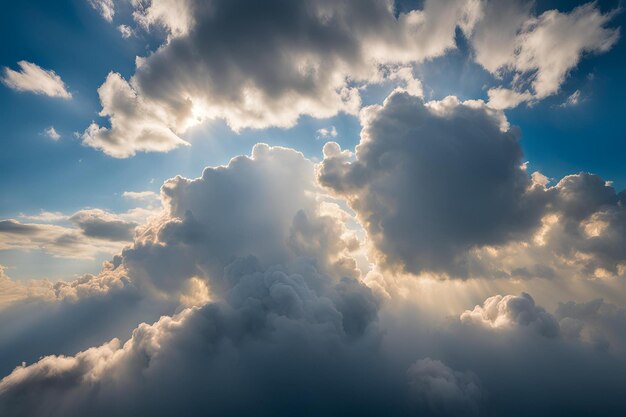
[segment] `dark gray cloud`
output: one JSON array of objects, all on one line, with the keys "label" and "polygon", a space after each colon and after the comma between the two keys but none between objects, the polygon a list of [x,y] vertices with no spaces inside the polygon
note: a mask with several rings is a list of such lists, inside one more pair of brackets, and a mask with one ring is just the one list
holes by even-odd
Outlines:
[{"label": "dark gray cloud", "polygon": [[584,173],[567,176],[551,188],[540,173],[529,174],[526,170],[516,130],[509,127],[503,114],[487,107],[480,101],[461,102],[453,97],[426,103],[421,98],[404,93],[393,93],[382,106],[373,106],[363,110],[361,140],[354,157],[331,142],[324,146],[324,159],[318,167],[318,178],[321,184],[347,200],[368,232],[380,265],[412,273],[431,272],[450,277],[509,278],[556,278],[622,276],[626,265],[626,210],[624,192],[619,193],[607,182],[596,175]]},{"label": "dark gray cloud", "polygon": [[133,238],[133,231],[138,224],[130,221],[124,221],[117,217],[98,209],[92,209],[88,210],[81,210],[70,217],[69,220],[77,225],[82,231],[85,236],[116,241],[131,241]]},{"label": "dark gray cloud", "polygon": [[426,270],[451,272],[462,276],[467,274],[467,252],[476,247],[503,244],[510,240],[523,238],[538,225],[544,211],[546,192],[532,182],[522,164],[522,154],[515,131],[504,126],[504,116],[479,102],[462,103],[452,96],[440,102],[425,103],[421,98],[402,93],[396,93],[388,97],[383,106],[367,108],[362,116],[363,129],[354,162],[338,151],[336,144],[325,145],[325,158],[319,169],[319,182],[349,199],[386,265],[399,265],[411,273]]},{"label": "dark gray cloud", "polygon": [[407,371],[410,386],[415,401],[436,415],[475,415],[479,412],[483,397],[481,385],[479,378],[471,372],[460,372],[452,369],[440,361],[429,358],[417,360]]}]

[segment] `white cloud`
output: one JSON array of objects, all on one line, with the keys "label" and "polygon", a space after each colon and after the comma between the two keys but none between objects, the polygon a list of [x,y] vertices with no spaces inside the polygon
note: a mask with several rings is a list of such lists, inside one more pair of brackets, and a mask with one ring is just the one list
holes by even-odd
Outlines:
[{"label": "white cloud", "polygon": [[514,326],[530,327],[542,335],[548,337],[556,337],[559,333],[559,326],[557,321],[551,314],[547,312],[541,307],[536,305],[533,298],[528,293],[523,293],[519,296],[509,295],[504,296],[498,295],[486,299],[482,306],[478,304],[472,311],[468,310],[461,314],[460,318],[463,322],[480,324],[495,329],[516,327]]},{"label": "white cloud", "polygon": [[4,68],[4,74],[1,81],[8,87],[18,91],[29,92],[46,95],[52,97],[60,97],[65,99],[69,99],[73,96],[68,92],[66,87],[60,76],[51,70],[46,70],[33,63],[25,61],[19,61],[18,64],[20,70],[16,71],[7,67]]},{"label": "white cloud", "polygon": [[[389,78],[415,94],[421,94],[421,84],[400,64],[415,62],[441,55],[454,47],[455,29],[470,30],[477,16],[477,1],[456,1],[443,7],[437,1],[427,1],[423,9],[395,16],[392,2],[379,0],[351,1],[340,4],[315,0],[295,3],[287,7],[280,1],[271,1],[258,10],[251,1],[217,1],[209,3],[192,0],[165,1],[154,0],[146,2],[134,1],[134,19],[147,30],[159,25],[167,31],[169,37],[156,52],[144,58],[138,58],[135,74],[127,81],[112,73],[99,90],[103,109],[101,115],[108,116],[112,128],[105,128],[93,123],[83,134],[84,143],[117,157],[128,157],[139,151],[167,151],[187,143],[179,137],[190,127],[205,120],[222,119],[236,132],[244,128],[292,127],[302,114],[324,119],[340,112],[357,115],[361,104],[359,85],[380,81],[380,67],[388,65],[405,69],[390,72]],[[109,100],[115,90],[120,100]]]},{"label": "white cloud", "polygon": [[132,28],[131,27],[127,25],[122,24],[117,27],[117,28],[123,38],[126,39],[130,38],[134,33]]},{"label": "white cloud", "polygon": [[568,97],[565,102],[564,102],[559,106],[562,107],[570,107],[575,106],[579,104],[581,100],[581,94],[580,90],[576,90],[570,95]]},{"label": "white cloud", "polygon": [[46,128],[43,133],[48,137],[54,141],[58,141],[61,137],[58,133],[53,126],[49,126],[51,127]]},{"label": "white cloud", "polygon": [[317,130],[317,138],[320,139],[333,138],[337,137],[338,133],[336,128],[335,126],[331,126],[328,128],[321,128]]},{"label": "white cloud", "polygon": [[101,150],[111,156],[118,158],[125,158],[133,155],[138,151],[168,151],[180,146],[188,146],[187,142],[179,138],[163,121],[176,116],[169,116],[164,109],[147,103],[138,95],[131,85],[118,74],[111,72],[98,91],[103,108],[99,115],[109,117],[111,127],[101,127],[93,123],[86,129],[82,136],[82,140],[85,145]]},{"label": "white cloud", "polygon": [[159,196],[158,194],[152,191],[141,191],[137,192],[131,191],[126,191],[121,195],[125,198],[133,200],[156,200],[160,197]]},{"label": "white cloud", "polygon": [[486,23],[490,25],[471,42],[476,51],[477,61],[492,73],[500,74],[510,72],[514,75],[512,89],[497,87],[489,91],[490,104],[497,108],[512,108],[523,102],[533,102],[557,93],[571,70],[575,68],[584,54],[607,52],[617,41],[621,30],[606,27],[615,15],[615,11],[603,14],[598,8],[596,3],[592,2],[577,7],[567,14],[554,10],[549,10],[536,17],[528,17],[528,6],[511,7],[510,4],[495,6],[499,9],[507,9],[503,19],[495,15]]},{"label": "white cloud", "polygon": [[91,7],[95,10],[108,22],[112,22],[113,18],[115,14],[115,6],[113,0],[88,0]]},{"label": "white cloud", "polygon": [[[157,209],[136,208],[123,213],[111,213],[98,209],[86,209],[78,211],[70,216],[62,213],[45,212],[35,215],[20,215],[20,218],[36,223],[25,223],[12,219],[0,220],[0,250],[39,250],[57,257],[81,259],[91,259],[101,253],[113,254],[118,252],[125,246],[132,242],[134,230],[137,226],[158,213]],[[72,226],[62,225],[69,222]]]}]

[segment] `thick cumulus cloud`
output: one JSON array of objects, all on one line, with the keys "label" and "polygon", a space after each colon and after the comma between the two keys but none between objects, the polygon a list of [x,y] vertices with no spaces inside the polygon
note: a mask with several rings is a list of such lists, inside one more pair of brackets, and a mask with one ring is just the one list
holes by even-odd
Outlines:
[{"label": "thick cumulus cloud", "polygon": [[318,167],[318,177],[321,184],[347,199],[367,231],[380,265],[413,273],[430,272],[451,277],[552,278],[558,275],[596,277],[624,275],[626,258],[624,234],[626,210],[623,190],[620,194],[608,183],[595,175],[583,173],[568,176],[549,188],[547,178],[537,172],[530,175],[526,172],[516,130],[509,127],[503,114],[486,106],[480,101],[461,102],[453,97],[426,103],[420,98],[404,93],[393,93],[382,106],[373,106],[363,110],[361,140],[354,155],[331,142],[324,146],[324,159]]},{"label": "thick cumulus cloud", "polygon": [[[98,90],[102,107],[100,115],[108,119],[109,127],[94,122],[83,133],[82,142],[115,157],[129,157],[140,151],[166,151],[189,144],[179,137],[190,127],[206,119],[223,119],[233,129],[293,126],[302,114],[324,119],[340,112],[356,115],[361,107],[360,88],[385,81],[406,82],[405,73],[424,60],[442,56],[457,46],[457,36],[465,36],[475,61],[493,74],[496,85],[489,90],[490,105],[495,108],[513,107],[524,101],[536,101],[557,92],[570,70],[576,66],[584,53],[608,52],[618,38],[620,30],[607,27],[614,13],[603,14],[593,2],[566,13],[550,10],[533,17],[531,3],[522,1],[501,2],[473,0],[424,1],[421,9],[398,11],[393,0],[351,0],[339,2],[323,0],[292,1],[273,0],[260,5],[254,1],[132,0],[133,17],[140,28],[164,33],[165,41],[157,50],[145,57],[137,57],[135,74],[128,81],[112,71]],[[414,92],[421,92],[421,85],[412,82],[408,87]],[[513,80],[510,85],[501,83],[504,75]]]},{"label": "thick cumulus cloud", "polygon": [[[296,151],[257,144],[251,156],[234,158],[227,167],[207,168],[200,179],[190,180],[178,177],[166,182],[161,191],[168,214],[146,226],[129,248],[110,265],[111,271],[124,271],[124,278],[139,298],[157,295],[182,293],[191,279],[207,285],[209,299],[176,315],[167,316],[152,325],[141,324],[126,344],[116,339],[72,356],[47,356],[29,367],[18,367],[0,383],[0,411],[4,414],[39,415],[43,410],[52,415],[129,415],[140,414],[167,415],[185,408],[190,416],[212,412],[243,415],[285,415],[296,404],[304,405],[314,414],[344,414],[357,409],[379,414],[391,391],[385,389],[376,394],[377,380],[385,374],[379,366],[364,366],[379,344],[380,335],[376,325],[380,303],[369,288],[356,279],[354,264],[347,261],[347,248],[341,237],[343,230],[338,219],[320,213],[313,164]],[[377,395],[363,404],[362,392]],[[399,410],[402,404],[394,400],[389,405]],[[189,390],[179,383],[187,379]]]},{"label": "thick cumulus cloud", "polygon": [[[47,294],[24,296],[0,313],[4,325],[0,331],[0,366],[6,375],[0,382],[0,414],[10,416],[201,415],[292,415],[294,409],[310,415],[537,415],[548,410],[569,415],[619,415],[625,404],[619,391],[625,382],[626,363],[623,358],[623,309],[604,302],[562,303],[553,314],[535,303],[529,294],[496,296],[448,320],[434,319],[419,308],[420,298],[409,309],[401,303],[381,301],[360,279],[352,254],[357,248],[345,225],[345,215],[329,208],[328,198],[316,183],[315,165],[296,151],[259,144],[250,155],[234,158],[226,166],[207,168],[199,179],[172,178],[160,190],[165,212],[137,228],[133,244],[107,264],[101,274],[49,285]],[[536,188],[549,197],[545,210],[583,222],[599,210],[617,209],[622,198],[596,184],[593,193],[577,180],[547,189],[540,176],[519,176],[526,190]],[[427,116],[453,120],[462,115],[470,120],[478,114],[483,122],[473,124],[487,134],[497,132],[499,140],[517,143],[502,130],[504,119],[479,103],[446,102],[425,104],[414,97],[400,93],[395,96],[411,103]],[[349,174],[348,162],[342,159],[335,167],[336,179]],[[15,283],[3,275],[0,284],[15,292]],[[512,165],[521,170],[516,152]],[[341,191],[357,189],[352,184]]]},{"label": "thick cumulus cloud", "polygon": [[322,198],[315,179],[313,164],[298,152],[284,148],[271,148],[263,144],[255,145],[251,156],[242,156],[232,159],[227,166],[205,169],[201,177],[193,180],[179,177],[166,181],[161,190],[167,216],[148,225],[133,246],[123,252],[124,261],[134,272],[136,280],[156,289],[170,291],[179,290],[186,279],[197,277],[212,279],[210,286],[221,286],[217,277],[223,273],[223,268],[238,257],[255,256],[264,268],[279,264],[287,266],[300,258],[312,259],[320,271],[338,276],[357,277],[356,265],[350,254],[355,246],[342,221],[333,216],[322,213],[319,199]]},{"label": "thick cumulus cloud", "polygon": [[361,118],[363,127],[354,162],[332,142],[324,147],[325,158],[319,168],[319,182],[349,199],[386,265],[402,265],[409,272],[449,270],[459,275],[466,274],[467,252],[475,246],[500,244],[516,237],[524,236],[538,225],[543,211],[545,191],[530,179],[524,169],[516,132],[509,129],[503,115],[486,107],[482,102],[461,102],[452,96],[439,102],[424,103],[423,99],[404,93],[394,93],[382,105],[364,109]]},{"label": "thick cumulus cloud", "polygon": [[523,293],[519,296],[510,295],[504,296],[499,295],[488,298],[482,305],[477,305],[473,310],[464,312],[460,317],[461,321],[475,323],[494,328],[517,326],[523,326],[528,327],[547,337],[556,337],[559,333],[559,326],[557,321],[552,315],[548,313],[541,307],[536,305],[533,298],[528,293]]}]

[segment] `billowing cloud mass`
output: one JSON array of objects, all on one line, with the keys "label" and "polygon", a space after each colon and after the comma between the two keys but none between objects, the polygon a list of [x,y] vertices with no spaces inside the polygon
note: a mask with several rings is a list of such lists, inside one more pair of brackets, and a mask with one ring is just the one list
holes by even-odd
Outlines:
[{"label": "billowing cloud mass", "polygon": [[553,337],[559,334],[559,327],[556,319],[542,308],[536,305],[533,298],[528,293],[523,293],[519,296],[508,295],[503,297],[499,295],[488,298],[482,306],[478,305],[471,311],[466,311],[460,316],[461,321],[481,324],[490,327],[495,328],[515,326],[524,326],[532,328],[539,333],[548,337]]},{"label": "billowing cloud mass", "polygon": [[527,12],[532,2],[494,2],[494,7],[488,8],[487,19],[493,20],[493,26],[489,25],[487,29],[479,30],[472,42],[476,52],[476,61],[489,71],[498,74],[510,72],[514,75],[511,88],[503,87],[492,88],[488,92],[490,106],[499,109],[514,107],[523,102],[534,102],[556,93],[570,71],[575,68],[584,54],[607,52],[619,38],[620,30],[606,27],[617,11],[602,13],[595,2],[582,5],[567,13],[563,13],[556,10],[549,10],[536,17],[528,16]]},{"label": "billowing cloud mass", "polygon": [[461,102],[452,96],[441,101],[425,103],[421,98],[404,93],[396,93],[388,97],[384,105],[365,108],[361,115],[363,130],[354,161],[333,142],[324,146],[325,158],[319,169],[320,182],[348,199],[367,230],[384,263],[391,265],[403,265],[406,270],[414,272],[447,270],[460,275],[466,274],[467,252],[476,246],[500,244],[524,236],[538,225],[544,208],[545,190],[531,181],[524,169],[517,134],[509,128],[504,116],[477,101]]},{"label": "billowing cloud mass", "polygon": [[292,126],[300,116],[329,117],[341,112],[357,114],[361,103],[358,85],[369,82],[380,82],[384,77],[380,72],[380,65],[409,63],[440,55],[454,46],[455,27],[470,30],[476,18],[477,2],[457,1],[443,8],[435,2],[427,2],[425,9],[395,16],[392,2],[379,0],[335,2],[313,0],[301,2],[271,1],[261,7],[250,1],[217,1],[209,3],[192,0],[169,2],[157,0],[146,2],[135,2],[135,20],[146,29],[161,27],[168,33],[167,42],[151,55],[138,59],[135,75],[128,82],[111,73],[99,90],[103,107],[101,115],[109,117],[111,128],[102,128],[94,124],[83,134],[84,143],[118,157],[131,156],[137,151],[165,151],[184,144],[178,135],[202,119],[223,118],[234,131],[247,127]]},{"label": "billowing cloud mass", "polygon": [[324,159],[317,170],[321,184],[347,199],[367,231],[374,248],[374,256],[385,266],[413,273],[430,272],[449,277],[555,277],[558,271],[576,276],[622,276],[626,262],[624,239],[625,192],[620,193],[598,176],[582,173],[565,177],[556,186],[548,187],[545,177],[539,173],[527,174],[516,131],[510,128],[503,114],[478,101],[461,102],[453,97],[426,103],[420,98],[404,93],[393,93],[383,105],[365,108],[360,116],[363,128],[355,157],[332,142],[324,146]]},{"label": "billowing cloud mass", "polygon": [[24,92],[31,92],[52,97],[59,97],[65,99],[69,99],[72,97],[61,77],[51,70],[46,70],[35,64],[22,60],[17,63],[20,68],[18,71],[5,67],[3,72],[2,83],[8,87],[17,91]]},{"label": "billowing cloud mass", "polygon": [[474,415],[479,411],[482,398],[481,388],[479,379],[472,372],[458,372],[450,368],[440,361],[429,358],[417,360],[408,370],[409,385],[414,392],[415,399],[435,414],[453,415],[457,414]]},{"label": "billowing cloud mass", "polygon": [[[317,185],[315,164],[294,150],[258,144],[249,156],[237,156],[225,166],[206,168],[199,179],[171,178],[160,189],[165,212],[137,228],[132,244],[106,264],[101,274],[53,284],[28,283],[42,289],[38,294],[26,291],[27,286],[3,275],[1,284],[9,296],[0,318],[10,324],[25,316],[30,321],[0,329],[0,365],[8,375],[0,381],[0,414],[26,416],[170,415],[184,409],[187,414],[288,415],[295,407],[319,415],[470,415],[492,410],[495,415],[535,415],[539,410],[557,407],[575,416],[586,405],[608,416],[623,405],[617,392],[624,380],[622,309],[602,301],[561,303],[553,314],[536,304],[529,294],[496,296],[445,321],[431,322],[417,306],[415,320],[397,320],[408,312],[392,300],[385,301],[363,282],[356,260],[360,245],[347,225],[349,216]],[[541,195],[556,194],[549,206],[574,219],[585,219],[599,207],[609,210],[619,207],[611,191],[568,179],[555,186],[569,191],[548,191],[538,174],[534,183],[517,164],[516,136],[506,131],[506,120],[480,103],[462,103],[452,100],[428,104],[406,93],[395,93],[382,108],[368,109],[371,120],[400,102],[412,105],[401,114],[432,125],[439,120],[440,140],[450,139],[451,125],[461,120],[504,143],[500,149],[510,150],[511,177],[505,184],[523,184],[515,198],[529,198],[528,190],[540,186]],[[83,232],[107,219],[95,209],[72,216]],[[554,380],[566,370],[570,376],[548,395],[534,380]],[[46,344],[30,342],[43,329],[56,329],[56,335],[45,335]],[[336,165],[341,177],[348,174],[351,166]],[[603,374],[601,383],[583,376]],[[567,402],[575,386],[583,391]],[[373,124],[367,129],[369,139],[375,139]],[[482,190],[488,201],[501,201]],[[527,374],[529,368],[538,370],[531,380]],[[60,326],[71,317],[71,326]],[[579,201],[577,192],[588,196]]]},{"label": "billowing cloud mass", "polygon": [[[386,81],[404,83],[411,94],[420,95],[423,87],[411,74],[414,65],[445,54],[457,46],[457,30],[468,40],[475,61],[495,76],[496,85],[489,90],[489,105],[499,109],[513,107],[524,101],[532,102],[556,93],[570,70],[576,66],[584,53],[598,53],[608,51],[618,39],[619,30],[607,27],[614,13],[602,13],[593,2],[566,13],[551,9],[536,17],[531,14],[531,2],[515,1],[507,2],[460,0],[444,3],[431,0],[425,1],[422,9],[397,12],[393,1],[385,0],[330,2],[323,0],[309,0],[297,3],[274,0],[260,7],[249,0],[203,2],[194,0],[164,1],[133,1],[133,16],[138,26],[148,31],[165,31],[166,39],[157,50],[145,57],[137,57],[135,74],[128,80],[112,72],[99,90],[102,107],[101,116],[108,118],[109,128],[93,122],[83,134],[83,142],[115,157],[129,157],[140,151],[167,151],[186,144],[180,136],[191,126],[208,119],[223,119],[235,132],[245,128],[292,127],[302,114],[324,119],[340,112],[356,116],[361,106],[361,88]],[[505,75],[513,82],[503,86]]]}]

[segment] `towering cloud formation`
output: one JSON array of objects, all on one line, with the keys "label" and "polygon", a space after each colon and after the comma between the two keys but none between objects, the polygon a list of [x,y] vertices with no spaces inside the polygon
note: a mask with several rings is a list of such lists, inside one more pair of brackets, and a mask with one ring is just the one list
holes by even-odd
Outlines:
[{"label": "towering cloud formation", "polygon": [[[208,168],[197,179],[172,178],[161,189],[165,212],[136,229],[134,244],[112,259],[98,276],[86,276],[74,282],[39,286],[47,291],[32,295],[3,275],[0,284],[9,291],[8,307],[0,313],[4,323],[21,322],[0,329],[0,366],[4,369],[26,358],[35,363],[20,365],[0,381],[0,414],[24,416],[170,415],[184,410],[185,414],[289,415],[295,408],[322,415],[412,415],[464,415],[488,410],[507,415],[530,415],[542,409],[570,404],[562,409],[573,412],[588,403],[608,416],[622,405],[615,390],[622,385],[625,366],[618,358],[623,349],[622,310],[602,302],[562,304],[554,315],[537,305],[529,294],[497,296],[445,323],[419,325],[415,330],[403,320],[388,327],[380,327],[402,312],[394,302],[384,304],[359,278],[352,252],[357,248],[344,225],[345,218],[327,207],[328,197],[317,184],[314,164],[295,151],[258,144],[250,156],[239,156],[223,167]],[[579,224],[600,211],[619,212],[622,203],[613,190],[585,175],[570,177],[548,190],[538,174],[533,182],[520,166],[516,136],[509,132],[502,115],[477,102],[462,103],[453,99],[429,103],[404,93],[394,93],[383,106],[365,111],[364,139],[352,163],[332,144],[318,170],[321,179],[339,193],[346,193],[361,217],[373,196],[363,192],[416,184],[401,179],[410,164],[427,164],[429,154],[444,144],[452,172],[463,173],[467,188],[501,209],[501,217],[491,214],[496,226],[478,216],[486,234],[464,232],[461,236],[517,242],[523,236],[536,236],[527,230],[545,227],[541,217],[558,214]],[[479,130],[484,136],[467,135],[475,148],[495,151],[480,167],[500,173],[503,179],[481,185],[478,167],[469,169],[455,131]],[[534,365],[541,382],[567,371],[576,378],[564,380],[547,397],[544,387],[528,383],[527,370]],[[583,377],[603,372],[601,398]],[[374,157],[374,149],[404,145],[410,138],[415,144],[404,152],[390,151]],[[377,199],[389,207],[411,193],[397,187],[390,199]],[[90,231],[93,212],[86,212],[73,220]],[[520,204],[529,204],[535,214],[529,221],[516,211]],[[567,403],[574,383],[586,388],[581,395]],[[445,222],[434,223],[433,234],[451,231]],[[455,257],[470,256],[468,246],[457,246]],[[443,175],[431,163],[432,181]],[[406,209],[393,211],[415,222]],[[460,189],[448,177],[447,187],[460,193]],[[432,138],[404,134],[429,132]],[[376,183],[387,176],[400,180]],[[425,155],[413,160],[423,146]],[[47,343],[31,343],[41,337]],[[55,336],[42,331],[53,328]]]},{"label": "towering cloud formation", "polygon": [[524,236],[538,225],[544,208],[545,193],[543,188],[532,182],[523,168],[516,132],[510,130],[503,115],[486,107],[482,102],[470,101],[463,103],[453,97],[437,102],[424,103],[421,98],[397,92],[388,97],[384,105],[366,108],[361,115],[363,129],[355,160],[351,162],[348,154],[340,152],[338,145],[331,143],[324,146],[325,158],[319,169],[320,182],[348,199],[366,228],[383,261],[388,265],[402,265],[407,271],[418,272],[422,270],[447,271],[461,275],[467,274],[467,252],[477,246],[501,244]]},{"label": "towering cloud formation", "polygon": [[522,155],[515,130],[510,128],[503,114],[478,101],[461,102],[453,97],[426,103],[420,98],[404,93],[393,93],[383,105],[365,108],[360,116],[363,127],[355,158],[331,141],[324,146],[324,159],[317,170],[320,183],[347,199],[366,229],[375,249],[375,256],[386,266],[417,274],[425,271],[452,277],[554,277],[558,270],[580,276],[623,276],[626,257],[623,231],[626,208],[623,192],[617,194],[613,187],[597,176],[583,173],[566,177],[555,186],[549,187],[540,172],[529,176],[522,161]]}]

